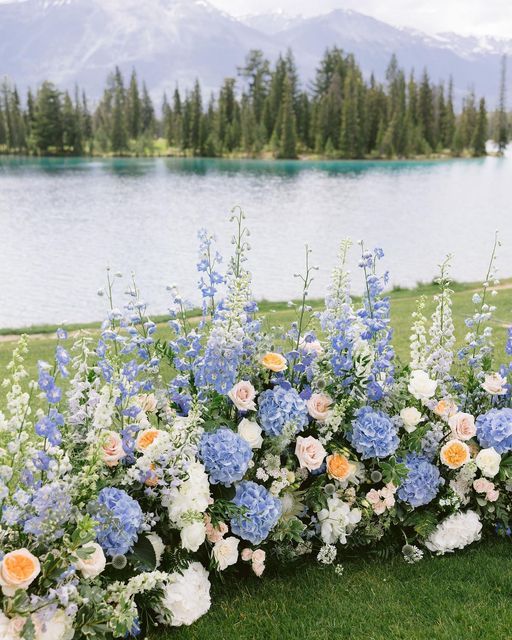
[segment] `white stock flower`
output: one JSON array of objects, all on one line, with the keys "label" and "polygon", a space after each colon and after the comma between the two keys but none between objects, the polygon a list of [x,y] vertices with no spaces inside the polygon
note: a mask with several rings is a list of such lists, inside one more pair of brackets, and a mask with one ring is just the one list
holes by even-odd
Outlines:
[{"label": "white stock flower", "polygon": [[0,638],[3,640],[21,640],[21,633],[26,622],[26,619],[21,617],[9,618],[0,610]]},{"label": "white stock flower", "polygon": [[160,565],[163,554],[165,550],[165,546],[161,538],[158,534],[154,533],[150,533],[147,537],[153,548],[155,554],[156,564],[156,568]]},{"label": "white stock flower", "polygon": [[347,534],[350,534],[361,519],[361,511],[358,509],[350,509],[349,504],[340,500],[336,495],[327,500],[327,508],[322,509],[317,515],[320,528],[320,533],[322,540],[325,544],[335,544],[338,542],[345,544],[347,540]]},{"label": "white stock flower", "polygon": [[210,590],[210,584],[207,570],[198,562],[194,562],[182,573],[175,572],[169,576],[169,580],[164,584],[162,596],[156,608],[163,621],[173,626],[191,625],[208,611],[211,605]]},{"label": "white stock flower", "polygon": [[162,505],[168,508],[170,519],[179,526],[181,524],[182,516],[189,511],[201,513],[205,512],[209,504],[210,496],[210,486],[208,478],[203,465],[199,461],[194,461],[187,468],[188,477],[182,484],[177,487],[172,487],[169,492],[162,500]]},{"label": "white stock flower", "polygon": [[476,541],[480,540],[481,535],[482,525],[476,512],[469,510],[468,511],[455,513],[447,518],[438,525],[436,529],[428,538],[425,542],[426,547],[431,551],[441,555],[445,553],[453,552],[456,549],[461,549]]},{"label": "white stock flower", "polygon": [[437,382],[431,379],[425,371],[419,370],[415,370],[411,372],[408,388],[409,392],[417,399],[423,401],[430,399],[434,396],[437,386]]},{"label": "white stock flower", "polygon": [[73,625],[73,619],[65,613],[65,611],[61,609],[57,609],[53,615],[49,620],[41,620],[37,617],[33,616],[35,627],[35,640],[71,640],[74,634]]}]

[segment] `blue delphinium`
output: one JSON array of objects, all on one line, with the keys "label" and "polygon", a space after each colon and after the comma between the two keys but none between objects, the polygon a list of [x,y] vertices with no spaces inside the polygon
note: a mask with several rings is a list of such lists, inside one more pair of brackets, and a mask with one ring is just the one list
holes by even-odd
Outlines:
[{"label": "blue delphinium", "polygon": [[402,501],[407,503],[414,507],[418,507],[430,503],[436,496],[440,486],[443,482],[438,468],[424,457],[416,454],[409,454],[406,459],[405,464],[408,470],[408,475],[403,481],[398,490],[398,496]]},{"label": "blue delphinium", "polygon": [[397,428],[390,418],[383,412],[367,406],[359,409],[352,423],[352,431],[349,435],[349,439],[357,451],[362,455],[362,459],[366,459],[374,457],[379,458],[384,458],[393,454],[396,450],[399,444],[399,439],[397,433]]},{"label": "blue delphinium", "polygon": [[43,485],[37,489],[31,497],[29,503],[26,508],[27,516],[24,522],[23,529],[25,533],[49,540],[55,541],[64,535],[64,526],[71,514],[71,499],[66,486],[60,482],[55,482]]},{"label": "blue delphinium", "polygon": [[252,456],[251,446],[237,434],[226,427],[221,427],[213,432],[207,432],[202,435],[198,452],[208,474],[211,484],[221,484],[227,487],[242,479],[247,469]]},{"label": "blue delphinium", "polygon": [[256,545],[265,540],[281,515],[282,508],[280,500],[271,495],[267,489],[263,486],[251,481],[243,481],[237,485],[236,492],[233,503],[238,506],[244,508],[244,513],[231,518],[231,529],[234,534]]},{"label": "blue delphinium", "polygon": [[52,445],[57,446],[62,442],[62,435],[58,427],[64,426],[64,418],[55,408],[51,408],[48,415],[42,417],[35,425],[35,430],[38,435],[47,439]]},{"label": "blue delphinium", "polygon": [[140,505],[123,490],[107,487],[99,492],[97,503],[97,513],[93,514],[99,523],[95,533],[98,542],[108,556],[123,555],[131,551],[143,526],[143,513]]},{"label": "blue delphinium", "polygon": [[259,408],[259,418],[261,426],[267,435],[274,436],[281,436],[284,426],[290,423],[294,425],[296,433],[300,432],[308,423],[308,415],[306,403],[299,395],[295,389],[282,386],[277,386],[272,389],[268,389],[260,395],[258,404]]},{"label": "blue delphinium", "polygon": [[498,409],[494,408],[485,414],[478,416],[476,421],[477,437],[481,446],[486,448],[493,447],[497,452],[501,454],[512,450],[512,408],[504,408]]}]

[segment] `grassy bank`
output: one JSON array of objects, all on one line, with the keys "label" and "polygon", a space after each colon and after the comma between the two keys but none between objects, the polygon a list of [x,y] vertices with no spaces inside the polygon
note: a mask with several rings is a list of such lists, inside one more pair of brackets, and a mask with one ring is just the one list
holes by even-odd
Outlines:
[{"label": "grassy bank", "polygon": [[[510,638],[512,582],[511,545],[510,541],[492,540],[443,558],[426,558],[417,565],[409,566],[400,558],[385,560],[367,557],[349,558],[343,562],[344,575],[338,576],[331,567],[323,567],[306,561],[278,572],[271,570],[262,580],[251,576],[241,578],[227,577],[224,584],[215,583],[212,610],[192,627],[169,631],[154,630],[150,640],[201,640],[212,637],[221,640],[293,640],[297,638],[321,640],[345,639],[350,640],[496,640]],[[434,285],[423,285],[411,290],[392,291],[392,323],[395,330],[394,343],[399,357],[407,359],[410,320],[416,299],[421,295],[429,296],[426,313],[433,311],[432,295],[437,291]],[[507,328],[512,322],[512,280],[502,282],[496,302],[498,306],[494,328],[498,359],[503,359]],[[35,326],[28,329],[30,349],[29,370],[35,374],[37,359],[51,359],[55,347],[54,326]],[[479,284],[455,284],[453,309],[458,343],[465,334],[464,320],[474,309],[470,298]],[[296,316],[286,303],[262,302],[260,308],[272,324],[287,323]],[[4,369],[20,330],[4,329],[0,338],[0,370]],[[69,327],[75,332],[84,328],[94,336],[99,334],[99,323]],[[163,338],[167,333],[165,318],[157,318]],[[313,306],[320,309],[321,301],[313,301]]]}]

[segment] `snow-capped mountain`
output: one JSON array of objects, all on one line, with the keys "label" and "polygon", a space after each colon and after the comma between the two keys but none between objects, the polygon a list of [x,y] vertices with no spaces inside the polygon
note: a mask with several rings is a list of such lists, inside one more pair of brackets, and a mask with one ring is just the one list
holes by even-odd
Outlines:
[{"label": "snow-capped mountain", "polygon": [[155,96],[160,96],[163,90],[172,90],[177,82],[182,87],[190,87],[197,76],[201,80],[206,91],[217,89],[225,76],[235,76],[249,49],[260,48],[272,60],[289,46],[293,49],[304,82],[312,78],[320,57],[328,46],[336,45],[354,54],[367,76],[372,72],[382,79],[391,54],[395,52],[401,65],[418,73],[426,66],[434,80],[447,79],[450,74],[454,77],[456,91],[460,96],[471,85],[493,105],[498,92],[500,55],[512,51],[512,42],[493,38],[473,38],[450,34],[430,36],[414,30],[398,28],[354,11],[338,10],[315,17],[288,16],[280,12],[236,19],[204,0],[14,0],[0,6],[0,76],[8,75],[23,88],[36,85],[46,78],[71,89],[76,82],[93,97],[98,97],[109,71],[117,64],[127,74],[134,66]]}]

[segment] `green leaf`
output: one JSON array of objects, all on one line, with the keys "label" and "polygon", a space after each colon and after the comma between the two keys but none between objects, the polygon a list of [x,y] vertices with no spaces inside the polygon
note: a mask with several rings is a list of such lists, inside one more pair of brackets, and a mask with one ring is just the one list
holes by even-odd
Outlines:
[{"label": "green leaf", "polygon": [[129,563],[137,570],[142,572],[155,570],[157,565],[157,560],[153,546],[146,536],[141,536],[134,547],[133,552],[127,556]]}]

